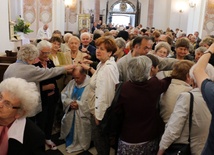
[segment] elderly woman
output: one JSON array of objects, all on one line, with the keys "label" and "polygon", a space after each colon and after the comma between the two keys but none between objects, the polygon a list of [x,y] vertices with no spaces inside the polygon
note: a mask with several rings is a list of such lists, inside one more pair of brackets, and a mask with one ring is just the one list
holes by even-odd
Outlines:
[{"label": "elderly woman", "polygon": [[213,148],[214,143],[213,138],[214,140],[214,133],[213,135],[214,127],[214,123],[213,114],[214,108],[213,104],[214,96],[213,89],[214,91],[214,85],[213,78],[205,72],[205,70],[209,60],[213,54],[214,52],[214,42],[203,55],[196,64],[195,68],[193,71],[195,77],[197,82],[198,87],[200,88],[204,99],[212,115],[212,118],[209,133],[206,144],[202,152],[202,155],[206,155],[213,154],[214,150],[214,146]]},{"label": "elderly woman", "polygon": [[214,41],[214,38],[213,38],[209,36],[208,36],[204,38],[203,38],[199,44],[200,46],[205,47],[208,49]]},{"label": "elderly woman", "polygon": [[114,54],[115,60],[117,61],[122,57],[125,55],[124,49],[126,48],[126,44],[125,40],[121,37],[118,38],[117,39],[116,37],[115,42],[117,46],[117,50]]},{"label": "elderly woman", "polygon": [[157,109],[158,100],[161,94],[162,93],[167,90],[171,80],[172,79],[168,77],[162,80],[158,80],[155,76],[152,77],[148,80],[152,66],[152,62],[149,57],[143,56],[133,58],[129,61],[127,70],[130,76],[130,81],[125,82],[122,87],[118,102],[118,107],[115,109],[122,109],[123,114],[123,118],[118,147],[118,154],[121,155],[135,154],[140,155],[156,155],[158,148],[158,142],[164,127],[160,117],[158,107]]},{"label": "elderly woman", "polygon": [[168,56],[171,52],[171,48],[169,44],[166,42],[159,42],[155,47],[154,54],[159,56],[160,57],[164,58]]},{"label": "elderly woman", "polygon": [[110,148],[109,143],[108,135],[102,134],[99,125],[100,121],[102,120],[107,108],[110,106],[113,99],[115,90],[115,85],[120,82],[119,81],[119,74],[117,66],[113,56],[117,49],[114,39],[107,37],[101,37],[96,40],[96,45],[97,49],[96,52],[96,56],[100,61],[97,67],[96,71],[91,67],[88,66],[84,64],[82,64],[82,66],[93,74],[93,76],[92,76],[89,84],[90,88],[90,93],[88,97],[89,101],[89,107],[91,111],[92,117],[91,121],[92,125],[92,139],[94,140],[94,144],[97,151],[99,155],[109,155]]},{"label": "elderly woman", "polygon": [[[33,116],[37,113],[37,108],[39,105],[39,94],[36,87],[35,83],[29,83],[25,80],[20,78],[16,78],[12,77],[14,78],[9,78],[4,80],[0,85],[0,136],[1,134],[2,128],[5,129],[8,140],[0,142],[0,148],[1,152],[0,154],[5,155],[12,155],[16,154],[23,155],[45,155],[45,138],[43,132],[30,120],[25,118]],[[7,147],[2,144],[5,142],[7,143],[8,147]]]},{"label": "elderly woman", "polygon": [[69,46],[68,45],[68,40],[69,40],[71,36],[74,36],[70,33],[65,33],[67,34],[64,34],[63,38],[65,43],[63,44],[61,44],[61,51],[64,52],[69,52],[70,50]]},{"label": "elderly woman", "polygon": [[[193,155],[201,155],[201,153],[205,145],[208,136],[210,124],[211,122],[211,114],[205,102],[199,89],[197,87],[192,90],[191,91],[193,95],[194,100],[192,118],[192,124],[190,133],[189,132],[189,121],[190,95],[188,92],[184,92],[179,95],[176,102],[175,107],[171,116],[169,120],[165,131],[160,142],[158,155],[163,155],[166,149],[173,143],[177,143],[188,144],[188,139],[189,133],[190,135],[190,139],[191,153]],[[211,73],[209,76],[213,78],[213,67],[209,64],[206,69],[207,74]],[[190,70],[190,77],[194,79],[194,83],[196,83],[193,73],[194,65]]]},{"label": "elderly woman", "polygon": [[[41,81],[40,84],[40,90],[42,105],[42,110],[36,117],[36,121],[38,126],[44,131],[46,139],[46,143],[49,148],[55,151],[57,148],[53,141],[52,143],[51,136],[54,120],[54,119],[56,108],[59,103],[60,96],[58,87],[56,81],[56,80],[60,78],[60,76],[56,77],[55,77]],[[40,54],[38,58],[37,63],[33,64],[41,68],[53,68],[55,67],[54,62],[50,59],[49,58],[51,47],[51,43],[45,40],[43,40],[37,44],[37,47],[40,52]]]},{"label": "elderly woman", "polygon": [[[72,70],[74,66],[73,65],[69,65],[61,67],[57,67],[49,69],[47,68],[42,68],[36,67],[32,65],[37,57],[38,57],[40,52],[34,45],[30,44],[26,44],[22,46],[18,52],[17,57],[17,61],[9,66],[5,72],[4,75],[4,79],[11,77],[15,77],[22,78],[28,81],[29,82],[35,82],[39,91],[39,82],[56,76],[62,74],[66,73],[66,71]],[[37,107],[41,110],[41,106]]]},{"label": "elderly woman", "polygon": [[196,63],[199,59],[204,53],[207,49],[206,47],[200,47],[196,49],[195,52],[195,61]]},{"label": "elderly woman", "polygon": [[163,94],[160,100],[160,113],[162,118],[165,123],[167,123],[174,108],[177,98],[178,97],[180,93],[185,92],[192,90],[191,83],[192,85],[192,80],[189,75],[189,71],[191,67],[192,67],[194,63],[188,60],[181,60],[183,61],[178,61],[175,65],[174,63],[173,69],[171,74],[172,80],[170,85],[166,92]]},{"label": "elderly woman", "polygon": [[68,45],[70,49],[70,52],[65,52],[65,56],[67,60],[66,61],[70,64],[77,64],[85,59],[86,56],[87,58],[87,54],[82,52],[79,50],[80,42],[79,38],[75,36],[72,36],[69,38]]}]

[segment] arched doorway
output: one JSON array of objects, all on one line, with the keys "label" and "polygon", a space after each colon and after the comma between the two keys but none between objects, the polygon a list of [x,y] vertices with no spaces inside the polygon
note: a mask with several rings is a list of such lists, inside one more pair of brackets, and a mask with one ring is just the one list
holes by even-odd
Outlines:
[{"label": "arched doorway", "polygon": [[127,0],[118,0],[111,6],[110,6],[108,14],[107,23],[111,23],[115,25],[121,25],[126,26],[130,23],[133,26],[137,26],[139,23],[140,8],[140,4],[138,0],[137,1],[136,5],[135,5],[131,2]]}]

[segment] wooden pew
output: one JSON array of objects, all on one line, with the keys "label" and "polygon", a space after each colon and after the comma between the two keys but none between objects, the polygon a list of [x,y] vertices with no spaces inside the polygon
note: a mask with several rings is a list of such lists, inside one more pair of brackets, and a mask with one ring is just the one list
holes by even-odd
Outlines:
[{"label": "wooden pew", "polygon": [[9,65],[15,62],[16,62],[16,57],[17,53],[10,51],[11,52],[7,52],[5,56],[0,56],[0,83],[3,79],[3,76],[5,71]]}]

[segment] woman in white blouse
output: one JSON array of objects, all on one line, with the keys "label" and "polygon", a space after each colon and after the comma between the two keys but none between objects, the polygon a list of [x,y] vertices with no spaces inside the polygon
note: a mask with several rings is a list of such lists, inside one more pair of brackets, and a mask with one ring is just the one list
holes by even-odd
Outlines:
[{"label": "woman in white blouse", "polygon": [[91,90],[88,99],[92,99],[89,103],[89,107],[91,111],[92,117],[91,124],[92,122],[92,138],[94,142],[95,147],[98,153],[98,155],[109,155],[110,149],[108,136],[101,133],[101,131],[99,125],[100,121],[102,120],[107,108],[110,106],[114,96],[115,92],[115,85],[120,82],[119,81],[119,74],[117,66],[113,56],[117,49],[115,42],[112,38],[106,37],[101,37],[97,39],[95,43],[96,47],[96,56],[100,61],[97,67],[96,71],[91,67],[88,66],[84,64],[82,66],[93,74],[91,78],[90,83]]}]

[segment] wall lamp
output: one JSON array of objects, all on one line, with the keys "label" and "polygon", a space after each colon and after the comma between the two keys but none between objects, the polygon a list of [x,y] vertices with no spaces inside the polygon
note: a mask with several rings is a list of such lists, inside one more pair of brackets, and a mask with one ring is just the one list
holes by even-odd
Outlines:
[{"label": "wall lamp", "polygon": [[67,8],[71,9],[71,11],[75,11],[77,7],[77,0],[64,0],[64,3]]},{"label": "wall lamp", "polygon": [[196,6],[196,0],[189,0],[189,5],[192,9],[193,8]]}]

